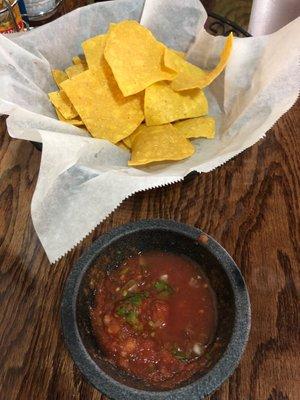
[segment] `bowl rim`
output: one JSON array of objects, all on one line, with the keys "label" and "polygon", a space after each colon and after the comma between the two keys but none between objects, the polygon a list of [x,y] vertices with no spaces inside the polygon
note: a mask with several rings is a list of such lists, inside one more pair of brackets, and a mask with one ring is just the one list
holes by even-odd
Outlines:
[{"label": "bowl rim", "polygon": [[[195,227],[171,220],[157,219],[148,219],[126,224],[113,229],[95,240],[74,265],[66,281],[61,304],[61,321],[64,340],[74,362],[88,382],[92,384],[97,390],[115,400],[135,399],[140,400],[165,400],[178,399],[199,400],[215,391],[234,371],[238,365],[248,341],[251,323],[251,309],[249,296],[244,279],[239,269],[229,254],[217,241],[200,229]],[[180,233],[193,240],[197,240],[201,234],[206,235],[208,239],[205,244],[206,248],[217,258],[228,278],[234,295],[235,317],[232,334],[227,347],[223,355],[209,372],[193,382],[181,387],[167,390],[144,390],[131,387],[119,382],[103,371],[93,360],[85,348],[81,339],[76,320],[76,305],[81,281],[87,271],[104,248],[126,235],[143,230],[157,230],[157,229]]]}]

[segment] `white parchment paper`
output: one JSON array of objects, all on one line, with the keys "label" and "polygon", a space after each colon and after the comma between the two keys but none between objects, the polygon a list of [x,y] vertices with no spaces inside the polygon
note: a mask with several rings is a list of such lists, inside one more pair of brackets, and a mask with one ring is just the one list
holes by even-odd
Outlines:
[{"label": "white parchment paper", "polygon": [[217,123],[216,140],[199,139],[194,142],[197,151],[192,158],[183,161],[139,168],[129,168],[127,164],[129,153],[103,140],[93,139],[83,130],[58,121],[46,93],[56,90],[50,71],[54,68],[65,68],[70,65],[72,56],[82,53],[81,42],[88,38],[106,32],[109,23],[127,19],[136,19],[149,28],[159,40],[174,48],[188,52],[188,59],[203,68],[209,69],[216,66],[225,38],[208,35],[203,27],[207,15],[199,0],[117,0],[112,2],[94,4],[74,11],[46,25],[19,36],[0,36],[0,113],[9,115],[7,122],[9,134],[15,138],[43,142],[43,148],[39,178],[32,202],[32,218],[37,233],[51,262],[57,260],[87,235],[127,197],[135,192],[178,181],[191,171],[207,172],[222,164],[259,140],[272,126],[296,101],[299,91],[299,58],[300,22],[299,18],[272,35],[252,38],[236,38],[230,60],[225,72],[206,91],[209,101],[210,115],[215,116]]}]

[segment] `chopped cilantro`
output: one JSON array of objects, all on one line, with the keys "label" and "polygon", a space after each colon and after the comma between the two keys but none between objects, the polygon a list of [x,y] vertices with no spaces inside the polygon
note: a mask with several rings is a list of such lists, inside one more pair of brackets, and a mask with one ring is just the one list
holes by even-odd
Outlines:
[{"label": "chopped cilantro", "polygon": [[140,306],[143,300],[148,297],[148,293],[146,292],[142,292],[138,293],[131,293],[125,296],[120,305],[117,309],[115,313],[119,316],[125,319],[126,322],[131,325],[136,329],[140,329],[142,326],[139,321],[138,316],[139,315],[138,306]]},{"label": "chopped cilantro", "polygon": [[134,293],[126,295],[126,296],[124,299],[124,301],[128,302],[133,305],[136,306],[140,306],[143,300],[148,297],[148,293],[146,292],[137,292],[139,293]]},{"label": "chopped cilantro", "polygon": [[188,355],[182,351],[176,348],[172,350],[172,355],[178,359],[179,360],[183,362],[187,362],[189,359]]},{"label": "chopped cilantro", "polygon": [[136,310],[132,310],[125,306],[120,306],[116,311],[117,315],[124,318],[130,325],[135,326],[139,323],[138,318],[138,314]]},{"label": "chopped cilantro", "polygon": [[137,326],[139,323],[138,316],[136,311],[130,311],[127,316],[126,319],[126,320],[130,325]]},{"label": "chopped cilantro", "polygon": [[167,296],[171,295],[174,291],[174,290],[167,282],[163,280],[159,280],[154,283],[154,287],[158,292],[159,294],[167,297]]},{"label": "chopped cilantro", "polygon": [[126,315],[127,315],[129,311],[127,307],[123,306],[120,306],[116,311],[117,315],[122,317],[126,317]]}]

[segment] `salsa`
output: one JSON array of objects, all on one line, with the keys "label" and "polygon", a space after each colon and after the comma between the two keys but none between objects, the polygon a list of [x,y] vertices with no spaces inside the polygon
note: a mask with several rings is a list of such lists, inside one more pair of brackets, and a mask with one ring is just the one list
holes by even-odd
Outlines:
[{"label": "salsa", "polygon": [[157,388],[171,388],[190,378],[195,372],[203,370],[206,366],[209,359],[209,349],[213,340],[216,326],[217,316],[214,293],[207,279],[197,264],[189,258],[171,253],[159,252],[147,252],[128,259],[120,266],[107,274],[103,280],[96,286],[94,305],[90,311],[91,322],[95,337],[108,360],[132,375]]}]

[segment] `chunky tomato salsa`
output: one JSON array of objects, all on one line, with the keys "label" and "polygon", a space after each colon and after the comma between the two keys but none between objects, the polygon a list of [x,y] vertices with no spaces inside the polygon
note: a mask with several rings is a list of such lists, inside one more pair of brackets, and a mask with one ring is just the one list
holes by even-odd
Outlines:
[{"label": "chunky tomato salsa", "polygon": [[171,388],[190,378],[195,372],[203,370],[206,366],[209,354],[209,350],[215,331],[217,317],[214,293],[208,281],[198,265],[188,258],[174,254],[159,252],[147,252],[126,260],[121,266],[106,275],[104,279],[97,286],[94,305],[90,312],[92,325],[95,337],[108,360],[129,373],[141,379],[150,385],[159,388]]}]

